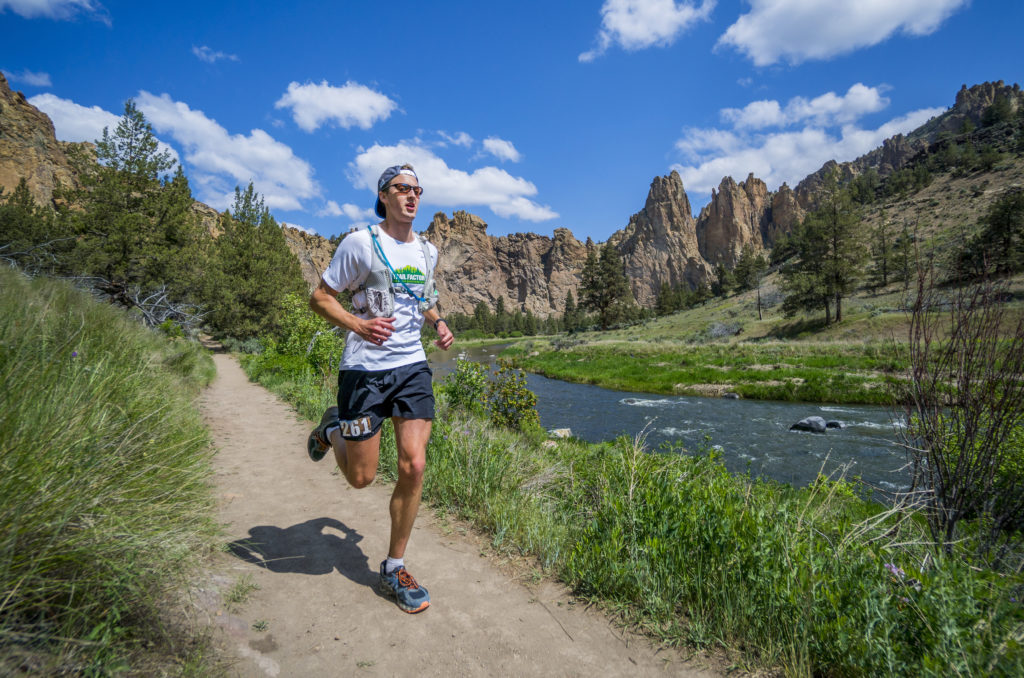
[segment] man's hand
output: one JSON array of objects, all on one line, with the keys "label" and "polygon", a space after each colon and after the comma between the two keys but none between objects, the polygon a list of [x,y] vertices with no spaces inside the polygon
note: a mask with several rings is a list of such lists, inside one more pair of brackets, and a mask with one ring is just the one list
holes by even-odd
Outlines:
[{"label": "man's hand", "polygon": [[436,346],[443,350],[450,348],[454,340],[454,336],[448,327],[447,322],[441,321],[436,326],[436,330],[438,334],[438,338],[435,342]]},{"label": "man's hand", "polygon": [[381,318],[381,316],[367,319],[358,319],[358,323],[354,331],[367,342],[377,345],[383,344],[385,340],[389,338],[394,331],[393,324],[396,318],[392,317]]}]

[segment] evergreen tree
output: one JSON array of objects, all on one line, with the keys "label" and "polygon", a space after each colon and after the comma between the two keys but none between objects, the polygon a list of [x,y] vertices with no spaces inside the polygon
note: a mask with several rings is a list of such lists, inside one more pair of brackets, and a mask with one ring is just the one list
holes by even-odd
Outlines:
[{"label": "evergreen tree", "polygon": [[838,185],[838,172],[833,171],[827,176],[823,185],[818,208],[806,216],[799,229],[795,241],[798,254],[796,260],[783,268],[783,288],[787,294],[783,309],[789,316],[801,309],[824,308],[826,325],[831,322],[831,304],[835,305],[835,322],[842,321],[842,299],[852,293],[861,273],[861,265],[866,255],[858,213],[848,193]]},{"label": "evergreen tree", "polygon": [[566,296],[563,315],[563,325],[565,330],[570,333],[580,329],[581,320],[579,311],[576,304],[571,290],[568,290]]},{"label": "evergreen tree", "polygon": [[747,244],[743,248],[739,259],[734,269],[733,274],[737,288],[741,291],[753,290],[759,286],[761,277],[768,267],[768,263],[762,252],[755,252],[753,245]]},{"label": "evergreen tree", "polygon": [[305,293],[306,287],[297,260],[288,247],[281,228],[265,206],[262,198],[250,183],[244,192],[236,187],[233,208],[221,217],[219,234],[214,247],[213,266],[207,279],[206,300],[211,310],[207,320],[218,334],[243,338],[274,332],[279,325],[284,297],[289,293]]},{"label": "evergreen tree", "polygon": [[871,244],[872,266],[872,281],[875,287],[884,287],[888,285],[891,271],[893,255],[893,240],[891,232],[891,226],[888,221],[884,209],[880,214],[879,223],[872,232]]},{"label": "evergreen tree", "polygon": [[535,336],[537,333],[538,327],[536,318],[528,308],[524,317],[523,334],[529,336]]},{"label": "evergreen tree", "polygon": [[732,272],[720,262],[715,266],[715,279],[712,283],[712,291],[715,296],[725,297],[735,288],[735,278]]},{"label": "evergreen tree", "polygon": [[598,313],[601,330],[606,329],[619,318],[631,299],[631,293],[628,280],[625,274],[624,265],[617,251],[610,243],[606,243],[601,249],[599,258],[591,248],[583,268],[580,292],[582,306]]},{"label": "evergreen tree", "polygon": [[475,306],[473,315],[474,327],[485,333],[493,333],[493,326],[492,315],[490,309],[486,303],[482,301]]},{"label": "evergreen tree", "polygon": [[113,133],[107,127],[96,145],[95,160],[81,153],[72,156],[81,177],[82,188],[72,194],[72,201],[81,209],[70,213],[77,225],[78,245],[73,256],[79,270],[105,279],[116,286],[135,284],[145,288],[166,284],[161,266],[155,263],[157,258],[173,256],[165,248],[175,248],[164,239],[164,229],[157,224],[163,205],[161,176],[174,167],[175,163],[168,151],[160,151],[151,127],[130,99],[125,105],[124,113]]},{"label": "evergreen tree", "polygon": [[663,281],[660,286],[655,305],[655,313],[659,316],[667,315],[677,310],[677,306],[676,301],[678,297],[676,291],[672,289],[667,281]]},{"label": "evergreen tree", "polygon": [[21,177],[13,193],[3,197],[0,186],[0,258],[28,269],[54,271],[59,270],[58,263],[64,253],[73,246],[73,238],[58,236],[53,212],[38,205],[31,194],[25,178]]}]

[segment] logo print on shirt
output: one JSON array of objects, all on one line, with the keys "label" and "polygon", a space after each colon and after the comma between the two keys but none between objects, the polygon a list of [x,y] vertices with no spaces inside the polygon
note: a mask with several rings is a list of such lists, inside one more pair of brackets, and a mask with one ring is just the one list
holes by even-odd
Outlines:
[{"label": "logo print on shirt", "polygon": [[393,282],[399,284],[403,282],[407,284],[424,284],[426,279],[425,274],[417,267],[410,265],[406,265],[394,271]]}]

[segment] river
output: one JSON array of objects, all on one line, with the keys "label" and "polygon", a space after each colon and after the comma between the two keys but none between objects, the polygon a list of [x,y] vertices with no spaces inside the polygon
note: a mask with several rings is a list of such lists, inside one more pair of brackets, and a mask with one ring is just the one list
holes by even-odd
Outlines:
[{"label": "river", "polygon": [[[527,385],[537,396],[540,421],[545,429],[569,428],[576,437],[594,443],[625,435],[632,437],[646,430],[646,447],[654,452],[678,444],[692,452],[706,443],[719,449],[729,471],[765,477],[801,487],[813,481],[823,468],[826,475],[847,464],[847,476],[859,476],[869,485],[890,493],[907,487],[904,452],[895,445],[896,436],[891,411],[882,407],[798,403],[677,396],[665,396],[609,390],[592,385],[575,384],[528,373]],[[466,359],[492,364],[500,347],[492,346],[432,353],[429,358],[438,381],[455,368],[456,359],[464,352]],[[820,434],[788,431],[793,423],[812,415],[842,422],[843,427]]]}]

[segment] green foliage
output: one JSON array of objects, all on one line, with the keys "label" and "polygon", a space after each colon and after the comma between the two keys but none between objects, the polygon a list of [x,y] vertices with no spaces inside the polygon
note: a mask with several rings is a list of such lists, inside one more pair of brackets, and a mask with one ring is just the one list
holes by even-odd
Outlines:
[{"label": "green foliage", "polygon": [[993,203],[981,221],[982,230],[965,244],[959,255],[960,268],[971,277],[978,277],[989,272],[999,275],[1006,275],[1024,270],[1024,190],[1016,188],[1009,190]]},{"label": "green foliage", "polygon": [[0,258],[25,269],[47,271],[60,270],[59,262],[73,246],[73,238],[61,235],[53,212],[37,205],[28,188],[26,180],[22,177],[12,194],[4,196],[0,189],[0,235]]},{"label": "green foliage", "polygon": [[498,367],[492,380],[488,382],[485,395],[491,422],[497,425],[512,429],[526,431],[534,429],[539,426],[539,416],[536,410],[537,399],[535,394],[527,388],[525,373],[506,360],[499,358]]},{"label": "green foliage", "polygon": [[489,369],[484,364],[458,359],[456,365],[456,370],[447,377],[443,386],[443,392],[447,395],[449,403],[453,406],[480,413],[485,412],[485,396],[488,380]]},{"label": "green foliage", "polygon": [[801,310],[824,309],[826,325],[832,322],[831,309],[834,302],[836,323],[842,320],[842,299],[852,293],[861,274],[866,251],[859,215],[847,192],[839,187],[837,172],[833,171],[827,176],[823,185],[817,209],[811,212],[793,232],[791,239],[797,256],[782,268],[783,288],[787,296],[783,304],[783,310],[789,317]]},{"label": "green foliage", "polygon": [[338,370],[345,344],[345,337],[318,315],[310,311],[306,296],[290,293],[284,297],[282,319],[276,336],[277,342],[266,341],[277,353],[293,356],[304,356],[311,368],[328,380],[332,379]]},{"label": "green foliage", "polygon": [[57,673],[107,676],[126,667],[132,654],[144,646],[165,647],[167,630],[159,622],[167,594],[195,574],[198,556],[211,548],[216,527],[212,520],[208,437],[195,404],[198,387],[213,377],[212,359],[196,344],[146,329],[120,311],[64,284],[42,278],[30,280],[7,268],[0,269],[0,371],[3,379],[0,413],[0,587],[5,592],[0,627],[0,641],[7,649],[23,645],[57,657]]},{"label": "green foliage", "polygon": [[244,192],[236,186],[234,205],[220,220],[221,233],[212,245],[211,266],[203,281],[203,299],[211,309],[207,321],[216,334],[243,338],[275,333],[278,329],[285,309],[284,300],[289,293],[301,294],[307,291],[298,262],[289,250],[280,227],[250,182]]},{"label": "green foliage", "polygon": [[875,201],[879,188],[881,185],[881,180],[876,169],[873,166],[853,179],[848,186],[852,199],[862,205],[867,205]]},{"label": "green foliage", "polygon": [[597,312],[601,329],[606,329],[629,313],[631,306],[635,305],[622,261],[618,252],[611,243],[607,243],[600,249],[600,257],[596,254],[594,249],[590,249],[581,274],[581,285],[579,290],[581,307]]},{"label": "green foliage", "polygon": [[169,178],[166,174],[176,166],[168,151],[160,151],[151,127],[130,99],[115,130],[104,129],[103,136],[97,143],[95,159],[80,149],[71,155],[81,177],[82,189],[67,192],[66,199],[77,209],[65,209],[63,216],[78,237],[74,251],[70,254],[68,264],[72,271],[98,276],[117,286],[134,285],[146,290],[168,285],[176,298],[183,298],[203,267],[199,257],[202,234],[191,208],[192,198],[188,183],[180,169]]},{"label": "green foliage", "polygon": [[733,270],[733,274],[738,291],[748,291],[759,287],[761,279],[768,267],[768,262],[763,253],[759,251],[755,252],[752,245],[748,244],[743,247],[740,256]]}]

